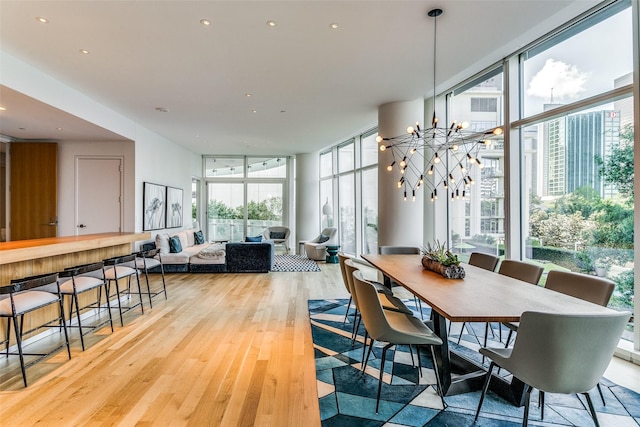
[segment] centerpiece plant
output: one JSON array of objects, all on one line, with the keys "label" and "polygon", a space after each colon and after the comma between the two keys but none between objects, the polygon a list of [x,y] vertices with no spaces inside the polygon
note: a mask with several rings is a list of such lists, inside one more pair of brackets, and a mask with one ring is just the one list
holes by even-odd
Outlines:
[{"label": "centerpiece plant", "polygon": [[428,243],[427,246],[422,248],[422,265],[427,269],[438,273],[447,278],[451,278],[460,279],[465,277],[465,271],[460,265],[460,261],[457,255],[447,249],[446,242],[442,243],[437,239],[434,244]]}]

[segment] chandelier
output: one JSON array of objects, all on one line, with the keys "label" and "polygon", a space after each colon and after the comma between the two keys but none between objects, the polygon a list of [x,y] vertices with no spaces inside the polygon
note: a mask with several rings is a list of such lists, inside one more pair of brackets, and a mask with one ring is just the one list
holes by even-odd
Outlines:
[{"label": "chandelier", "polygon": [[405,202],[409,196],[415,202],[416,191],[424,186],[430,194],[430,198],[432,202],[438,199],[438,190],[452,201],[467,198],[475,182],[470,173],[475,166],[481,170],[484,166],[478,156],[480,149],[491,143],[492,139],[502,134],[502,128],[496,128],[481,132],[467,132],[468,123],[454,121],[447,127],[439,127],[435,110],[436,88],[436,18],[443,13],[442,9],[432,9],[427,15],[434,18],[433,97],[433,115],[431,127],[422,129],[418,123],[413,126],[408,126],[405,134],[393,137],[377,136],[380,151],[390,151],[393,159],[386,169],[390,172],[396,171],[397,188],[403,191]]}]

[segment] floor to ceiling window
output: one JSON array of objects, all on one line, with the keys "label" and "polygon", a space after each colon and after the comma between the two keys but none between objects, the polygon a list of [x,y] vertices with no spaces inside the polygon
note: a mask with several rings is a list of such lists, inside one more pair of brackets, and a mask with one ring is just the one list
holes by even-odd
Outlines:
[{"label": "floor to ceiling window", "polygon": [[288,157],[213,157],[205,156],[204,163],[207,191],[206,233],[209,241],[244,241],[246,236],[260,236],[266,227],[278,225],[286,225],[287,187],[287,171]]},{"label": "floor to ceiling window", "polygon": [[371,130],[334,147],[320,155],[320,195],[321,203],[336,207],[337,221],[333,222],[333,215],[323,215],[323,226],[334,226],[338,228],[339,243],[343,252],[353,255],[377,252],[377,229],[378,219],[377,196],[377,143],[375,139],[377,135],[376,130]]},{"label": "floor to ceiling window", "polygon": [[[499,255],[504,237],[505,224],[504,209],[505,196],[504,189],[504,144],[501,138],[492,137],[484,143],[482,138],[476,138],[479,148],[477,157],[482,167],[472,167],[469,172],[474,184],[466,187],[465,197],[456,200],[448,198],[449,236],[450,246],[462,260],[467,260],[470,252],[483,252]],[[502,68],[500,67],[453,90],[447,97],[450,122],[467,123],[469,127],[465,130],[470,134],[477,133],[481,135],[503,125],[504,110],[503,77]]]},{"label": "floor to ceiling window", "polygon": [[[546,41],[523,52],[519,57],[522,80],[522,119],[518,127],[523,160],[521,192],[523,208],[523,235],[524,259],[544,265],[546,272],[556,269],[575,271],[607,277],[617,284],[609,305],[621,309],[633,309],[634,286],[634,191],[632,79],[632,23],[630,2],[620,1],[572,26]],[[630,324],[625,337],[632,339],[633,324]]]}]

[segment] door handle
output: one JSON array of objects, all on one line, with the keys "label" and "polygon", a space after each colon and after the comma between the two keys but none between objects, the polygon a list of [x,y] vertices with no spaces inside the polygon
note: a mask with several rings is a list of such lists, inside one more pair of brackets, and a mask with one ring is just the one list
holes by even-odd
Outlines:
[{"label": "door handle", "polygon": [[81,228],[83,228],[88,227],[86,225],[82,224],[81,224],[76,227]]}]

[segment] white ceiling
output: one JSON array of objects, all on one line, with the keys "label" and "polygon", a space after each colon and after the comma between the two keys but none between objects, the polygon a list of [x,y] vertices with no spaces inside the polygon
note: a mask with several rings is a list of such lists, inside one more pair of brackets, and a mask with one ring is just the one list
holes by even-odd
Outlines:
[{"label": "white ceiling", "polygon": [[[433,44],[434,20],[426,13],[437,6],[445,10],[437,20],[437,82],[438,92],[494,63],[597,3],[593,0],[462,0],[414,1],[390,0],[186,1],[38,1],[4,0],[0,2],[0,49],[159,134],[200,154],[291,154],[317,151],[376,125],[378,106],[387,102],[411,100],[433,94]],[[0,134],[22,139],[89,140],[111,140],[123,138],[6,88],[0,86],[0,105],[8,109],[0,114]],[[210,19],[211,25],[205,28],[199,20]],[[46,17],[50,23],[39,23],[35,17]],[[274,28],[265,24],[270,20],[277,22]]]}]

